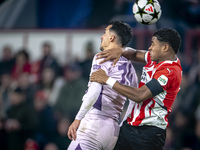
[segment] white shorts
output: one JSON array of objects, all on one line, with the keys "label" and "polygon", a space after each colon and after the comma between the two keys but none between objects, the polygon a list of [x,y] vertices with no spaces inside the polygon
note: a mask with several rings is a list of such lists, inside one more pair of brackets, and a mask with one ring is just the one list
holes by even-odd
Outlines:
[{"label": "white shorts", "polygon": [[68,148],[68,150],[113,150],[118,138],[120,128],[117,122],[113,119],[105,116],[101,116],[100,114],[95,114],[87,113],[87,115],[82,119],[79,127],[77,131],[77,137],[76,141],[72,141]]}]

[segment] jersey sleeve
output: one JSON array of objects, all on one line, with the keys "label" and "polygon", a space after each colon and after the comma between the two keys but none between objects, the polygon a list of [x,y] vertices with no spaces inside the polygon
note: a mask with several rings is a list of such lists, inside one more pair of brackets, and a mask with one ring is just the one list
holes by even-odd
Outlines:
[{"label": "jersey sleeve", "polygon": [[150,52],[148,50],[145,54],[145,62],[148,63],[152,60],[151,59]]},{"label": "jersey sleeve", "polygon": [[174,76],[176,76],[176,72],[175,70],[171,68],[164,67],[156,71],[154,76],[153,78],[157,80],[164,90],[167,90],[170,86],[174,79]]},{"label": "jersey sleeve", "polygon": [[110,63],[111,65],[111,61],[103,62],[105,63],[101,64],[100,63],[103,59],[104,58],[96,60],[97,56],[95,55],[93,59],[91,70],[90,77],[91,75],[91,74],[99,69],[103,69],[106,73],[108,75],[109,74],[109,70],[111,66]]},{"label": "jersey sleeve", "polygon": [[[83,97],[82,101],[83,101],[78,113],[76,116],[77,121],[78,120],[82,120],[82,119],[86,114],[92,107],[98,98],[100,94],[102,87],[102,85],[96,82],[91,82],[89,81],[88,85],[88,89],[86,94]],[[104,63],[101,65],[98,63],[102,60],[96,60],[96,55],[93,60],[90,74],[91,77],[91,74],[101,68],[102,69],[106,72],[107,75],[108,73],[108,68],[106,64]]]},{"label": "jersey sleeve", "polygon": [[82,104],[77,115],[76,114],[76,119],[78,120],[82,120],[83,117],[84,119],[85,114],[90,110],[98,98],[100,94],[102,85],[96,82],[92,82],[90,85],[90,87],[88,89],[87,93],[84,95],[82,100],[83,100]]}]

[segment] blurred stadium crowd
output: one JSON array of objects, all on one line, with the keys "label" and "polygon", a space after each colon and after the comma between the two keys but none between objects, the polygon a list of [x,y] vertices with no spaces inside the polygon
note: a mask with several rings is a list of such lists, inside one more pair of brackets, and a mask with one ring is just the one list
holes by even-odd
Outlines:
[{"label": "blurred stadium crowd", "polygon": [[[13,53],[12,45],[5,45],[1,51],[0,69],[0,149],[5,150],[63,150],[67,148],[70,142],[66,135],[69,125],[73,120],[82,102],[82,97],[87,89],[87,83],[89,79],[89,74],[94,53],[93,43],[88,41],[87,47],[83,49],[88,57],[83,61],[76,60],[72,63],[64,65],[60,65],[58,60],[52,53],[53,51],[51,43],[46,42],[42,44],[41,57],[34,63],[30,62],[30,55],[26,49],[19,49],[17,53]],[[183,77],[180,91],[172,108],[172,112],[169,116],[169,126],[167,129],[167,136],[164,150],[200,150],[200,37],[193,39],[192,56],[192,61],[188,62],[185,58],[184,44],[185,34],[189,29],[200,29],[200,2],[197,0],[159,0],[163,11],[162,17],[155,26],[143,26],[134,21],[132,14],[132,0],[111,0],[107,1],[97,0],[93,1],[75,0],[71,3],[60,2],[51,0],[38,1],[40,8],[39,14],[38,28],[75,28],[73,29],[101,28],[112,19],[121,19],[128,23],[134,28],[147,28],[151,30],[152,28],[170,27],[175,29],[182,35],[182,46],[178,55],[181,61],[183,69]],[[140,64],[133,63],[140,80],[140,75],[142,67]],[[134,47],[136,43],[130,43],[129,45]],[[66,15],[67,11],[74,15]],[[132,20],[131,21],[129,15],[131,15]],[[57,16],[61,17],[59,20]]]},{"label": "blurred stadium crowd", "polygon": [[[70,141],[66,135],[69,125],[74,118],[82,102],[82,97],[87,89],[87,82],[89,78],[89,74],[92,60],[94,54],[92,52],[92,43],[89,42],[86,49],[87,55],[87,59],[82,62],[77,62],[63,66],[59,65],[58,61],[51,55],[52,49],[50,43],[44,43],[42,49],[42,58],[34,63],[30,63],[29,58],[30,57],[28,53],[25,49],[19,50],[16,55],[12,53],[12,49],[7,45],[2,51],[2,58],[0,62],[0,70],[1,80],[0,91],[1,95],[0,100],[0,113],[1,117],[0,128],[0,147],[5,150],[8,149],[22,150],[25,143],[25,147],[29,147],[32,143],[34,147],[38,147],[42,150],[50,144],[53,145],[59,149],[66,149]],[[33,142],[29,139],[35,140]]]}]

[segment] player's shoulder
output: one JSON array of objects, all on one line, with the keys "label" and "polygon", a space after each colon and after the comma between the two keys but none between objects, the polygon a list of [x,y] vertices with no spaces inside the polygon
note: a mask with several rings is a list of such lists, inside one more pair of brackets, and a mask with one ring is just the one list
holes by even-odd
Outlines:
[{"label": "player's shoulder", "polygon": [[112,66],[112,61],[107,61],[103,63],[100,64],[101,61],[105,59],[104,58],[96,59],[98,58],[97,54],[96,54],[93,59],[93,66],[95,64],[101,66],[106,66],[108,68],[110,66]]},{"label": "player's shoulder", "polygon": [[104,58],[96,59],[99,57],[97,56],[98,52],[93,58],[93,63],[99,64]]},{"label": "player's shoulder", "polygon": [[164,75],[168,77],[166,78],[176,79],[181,78],[182,74],[182,69],[180,65],[176,63],[172,62],[168,62],[170,63],[165,63],[159,67],[159,69],[157,71],[157,75]]}]

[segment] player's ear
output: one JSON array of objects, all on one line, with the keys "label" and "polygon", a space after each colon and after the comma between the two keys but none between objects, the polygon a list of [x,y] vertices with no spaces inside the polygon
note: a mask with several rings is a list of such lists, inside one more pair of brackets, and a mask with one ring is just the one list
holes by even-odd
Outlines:
[{"label": "player's ear", "polygon": [[169,51],[170,46],[168,45],[170,44],[165,43],[163,46],[163,51]]},{"label": "player's ear", "polygon": [[111,35],[110,40],[112,43],[114,41],[115,37],[115,35]]}]

